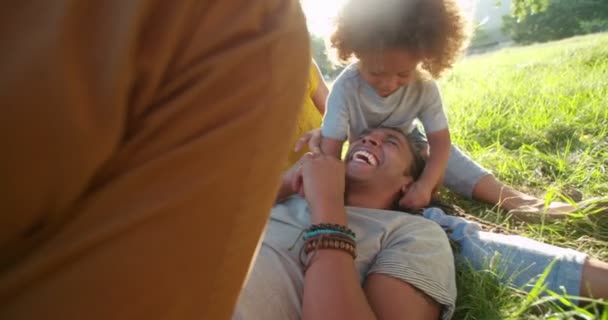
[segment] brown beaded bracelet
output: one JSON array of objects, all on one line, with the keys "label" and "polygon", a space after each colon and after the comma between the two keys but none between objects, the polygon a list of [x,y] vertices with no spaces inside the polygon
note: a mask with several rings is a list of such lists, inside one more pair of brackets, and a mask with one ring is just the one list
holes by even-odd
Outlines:
[{"label": "brown beaded bracelet", "polygon": [[332,233],[330,234],[320,234],[306,239],[304,245],[304,246],[309,245],[318,246],[318,242],[322,241],[331,240],[337,240],[344,241],[356,247],[356,243],[354,239],[348,235],[341,233]]},{"label": "brown beaded bracelet", "polygon": [[355,260],[356,256],[356,243],[350,238],[337,235],[323,235],[310,239],[306,241],[303,247],[304,253],[307,255],[316,250],[329,249],[341,250],[346,252],[350,254]]}]

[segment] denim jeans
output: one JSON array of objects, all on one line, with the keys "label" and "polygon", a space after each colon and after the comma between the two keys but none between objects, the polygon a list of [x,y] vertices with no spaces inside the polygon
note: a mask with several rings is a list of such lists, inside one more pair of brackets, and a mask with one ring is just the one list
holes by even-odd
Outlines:
[{"label": "denim jeans", "polygon": [[437,208],[424,209],[423,216],[437,223],[447,230],[449,238],[459,245],[456,261],[468,261],[475,270],[486,270],[490,268],[498,275],[503,284],[510,285],[528,291],[532,288],[538,279],[553,262],[551,269],[544,283],[547,289],[559,293],[566,293],[577,297],[580,293],[583,265],[587,257],[584,253],[543,243],[527,238],[515,235],[506,235],[482,231],[479,225],[459,217],[447,215],[441,210]]}]

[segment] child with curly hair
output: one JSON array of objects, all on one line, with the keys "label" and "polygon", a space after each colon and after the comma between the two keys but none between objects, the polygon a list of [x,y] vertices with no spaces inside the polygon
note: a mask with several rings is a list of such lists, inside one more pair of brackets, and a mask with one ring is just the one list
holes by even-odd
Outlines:
[{"label": "child with curly hair", "polygon": [[[337,27],[331,38],[331,42],[341,62],[346,62],[355,57],[359,60],[348,66],[336,80],[329,96],[322,129],[321,149],[328,154],[339,156],[342,146],[348,137],[356,137],[368,128],[385,127],[400,127],[407,134],[419,134],[415,127],[415,119],[419,120],[424,128],[430,149],[426,166],[421,177],[407,190],[401,204],[409,208],[419,208],[428,205],[433,190],[440,184],[450,156],[451,143],[447,120],[438,87],[434,79],[452,66],[468,40],[467,23],[455,0],[385,0],[379,1],[353,0],[346,4],[338,18]],[[380,160],[361,153],[360,162],[364,165],[376,166]]]},{"label": "child with curly hair", "polygon": [[[461,195],[499,206],[518,218],[529,221],[538,221],[541,213],[553,218],[562,218],[577,208],[567,203],[556,202],[546,205],[544,201],[513,189],[501,183],[494,175],[472,160],[451,144],[448,124],[436,79],[443,73],[451,68],[469,41],[469,24],[456,0],[350,0],[345,4],[336,22],[336,29],[331,37],[331,43],[341,62],[348,62],[355,58],[356,62],[349,65],[336,80],[328,97],[326,111],[321,129],[321,142],[318,131],[301,138],[297,145],[303,145],[307,139],[313,151],[319,144],[322,152],[338,157],[343,144],[348,138],[356,137],[366,130],[381,127],[398,127],[418,141],[427,155],[427,164],[419,180],[405,191],[400,203],[403,208],[418,209],[429,204],[432,192],[442,183],[449,189]],[[360,165],[376,166],[383,159],[375,159],[362,152],[359,156]],[[416,120],[422,123],[427,138],[417,129]]]}]

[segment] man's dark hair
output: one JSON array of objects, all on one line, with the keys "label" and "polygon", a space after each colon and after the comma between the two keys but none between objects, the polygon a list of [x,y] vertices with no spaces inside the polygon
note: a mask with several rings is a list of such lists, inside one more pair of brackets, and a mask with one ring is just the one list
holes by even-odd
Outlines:
[{"label": "man's dark hair", "polygon": [[422,173],[424,169],[425,165],[425,161],[422,156],[422,152],[420,144],[415,141],[401,129],[393,127],[379,127],[383,129],[388,129],[400,133],[404,138],[410,151],[412,152],[413,160],[409,167],[404,173],[409,175],[415,179],[413,180],[418,180]]},{"label": "man's dark hair", "polygon": [[421,154],[422,150],[420,150],[419,145],[410,138],[406,136],[406,140],[410,149],[412,150],[413,160],[409,170],[410,175],[416,180],[418,180],[422,173],[426,164],[424,159]]}]

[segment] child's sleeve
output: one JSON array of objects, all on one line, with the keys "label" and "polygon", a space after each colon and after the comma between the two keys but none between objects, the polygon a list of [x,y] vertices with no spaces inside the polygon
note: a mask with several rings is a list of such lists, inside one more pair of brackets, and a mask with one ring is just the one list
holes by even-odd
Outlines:
[{"label": "child's sleeve", "polygon": [[437,83],[434,81],[423,82],[423,95],[422,100],[424,104],[418,117],[422,123],[427,134],[448,128],[448,124],[447,119],[443,105],[441,95]]},{"label": "child's sleeve", "polygon": [[334,84],[328,96],[325,114],[323,120],[321,130],[323,136],[341,141],[345,141],[348,137],[349,129],[349,124],[348,101],[343,81],[339,77]]}]

